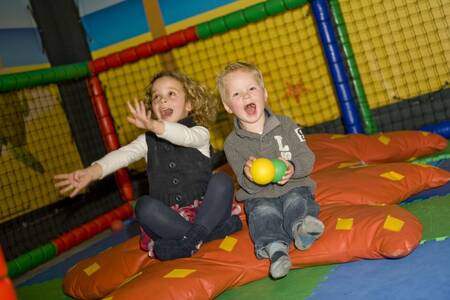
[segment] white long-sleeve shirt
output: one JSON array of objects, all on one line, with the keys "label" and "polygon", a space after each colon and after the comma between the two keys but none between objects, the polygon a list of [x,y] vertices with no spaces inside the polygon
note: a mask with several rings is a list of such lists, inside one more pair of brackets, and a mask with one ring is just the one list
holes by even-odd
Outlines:
[{"label": "white long-sleeve shirt", "polygon": [[[164,123],[164,133],[157,136],[179,146],[197,148],[201,153],[207,157],[210,157],[210,137],[208,129],[202,126],[195,126],[190,128],[182,124],[163,121]],[[107,154],[102,158],[92,163],[95,164],[99,164],[102,168],[102,174],[100,179],[106,176],[143,158],[147,161],[147,155],[148,149],[145,134],[140,134],[135,140],[124,146]]]}]

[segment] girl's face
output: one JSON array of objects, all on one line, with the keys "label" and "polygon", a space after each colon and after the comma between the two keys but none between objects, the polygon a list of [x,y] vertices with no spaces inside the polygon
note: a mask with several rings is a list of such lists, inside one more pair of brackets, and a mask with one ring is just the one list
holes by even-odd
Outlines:
[{"label": "girl's face", "polygon": [[244,70],[237,70],[225,76],[224,81],[226,99],[223,102],[226,111],[233,114],[237,117],[242,128],[254,133],[262,133],[265,119],[264,110],[267,99],[267,93],[264,87],[259,84],[255,77],[251,72]]},{"label": "girl's face", "polygon": [[187,117],[192,110],[192,106],[190,102],[186,100],[186,94],[183,85],[177,80],[169,76],[165,76],[157,79],[152,85],[151,95],[152,99],[151,104],[153,113],[157,119],[172,122],[177,122]]}]

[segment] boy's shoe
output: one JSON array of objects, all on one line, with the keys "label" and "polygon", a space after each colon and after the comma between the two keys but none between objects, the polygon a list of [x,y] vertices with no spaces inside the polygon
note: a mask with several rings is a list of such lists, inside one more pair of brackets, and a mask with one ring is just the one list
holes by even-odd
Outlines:
[{"label": "boy's shoe", "polygon": [[298,224],[296,229],[294,229],[294,239],[295,247],[300,250],[305,250],[311,247],[312,243],[320,237],[323,233],[325,227],[323,223],[317,218],[308,215],[302,222]]},{"label": "boy's shoe", "polygon": [[271,262],[270,269],[270,274],[272,278],[277,279],[281,278],[287,275],[290,270],[292,266],[292,265],[291,261],[289,257],[285,252],[281,251],[276,251],[270,258]]}]

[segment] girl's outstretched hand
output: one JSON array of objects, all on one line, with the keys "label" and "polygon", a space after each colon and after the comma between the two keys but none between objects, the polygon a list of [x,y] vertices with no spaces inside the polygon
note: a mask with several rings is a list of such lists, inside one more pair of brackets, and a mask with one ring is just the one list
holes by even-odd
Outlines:
[{"label": "girl's outstretched hand", "polygon": [[152,128],[153,128],[152,124],[155,120],[151,119],[151,111],[146,111],[145,105],[143,101],[139,101],[139,103],[135,98],[133,106],[129,101],[127,103],[129,110],[132,115],[127,117],[127,120],[132,124],[139,128],[147,130],[153,131]]},{"label": "girl's outstretched hand", "polygon": [[86,187],[93,181],[100,178],[102,170],[100,165],[96,164],[84,169],[73,171],[75,172],[64,174],[59,174],[54,176],[55,187],[58,189],[59,193],[64,194],[70,191],[70,197],[72,198],[77,195],[80,191]]}]

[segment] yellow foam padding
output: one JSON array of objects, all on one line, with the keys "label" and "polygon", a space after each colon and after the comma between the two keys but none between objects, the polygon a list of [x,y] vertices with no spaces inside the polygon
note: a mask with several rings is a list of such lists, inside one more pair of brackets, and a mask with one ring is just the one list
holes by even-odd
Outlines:
[{"label": "yellow foam padding", "polygon": [[25,66],[9,67],[0,67],[0,75],[5,75],[17,73],[35,71],[33,70],[38,70],[50,68],[52,66],[51,65],[47,63],[45,64],[29,65]]},{"label": "yellow foam padding", "polygon": [[312,134],[307,136],[307,142],[311,149],[315,154],[317,159],[314,168],[314,172],[327,168],[338,166],[342,167],[357,166],[359,161],[360,166],[372,163],[404,161],[408,160],[412,157],[421,157],[446,148],[449,141],[441,136],[436,134],[430,133],[425,134],[421,131],[394,131],[372,135],[356,134],[351,134],[338,138],[332,134]]},{"label": "yellow foam padding", "polygon": [[[224,240],[215,240],[202,245],[200,249],[193,257],[161,262],[148,257],[147,253],[139,250],[138,236],[122,244],[111,248],[95,256],[82,261],[67,273],[64,279],[64,292],[77,299],[95,299],[108,296],[116,300],[123,299],[147,299],[150,293],[154,299],[212,299],[227,289],[269,276],[269,263],[267,259],[259,259],[255,257],[253,245],[245,223],[241,231],[230,236],[237,241],[232,251],[224,251],[220,247]],[[325,223],[325,233],[307,251],[298,251],[291,244],[290,253],[294,268],[325,264],[344,262],[362,259],[397,258],[409,254],[420,243],[422,226],[414,216],[406,210],[397,206],[333,205],[324,205],[318,217]],[[83,270],[84,266],[90,264],[94,260],[105,266],[87,278]],[[119,284],[132,274],[141,272],[141,274],[124,284]],[[344,225],[345,231],[335,225],[339,223]],[[399,226],[399,221],[404,222]]]},{"label": "yellow foam padding", "polygon": [[407,1],[390,1],[381,5],[375,1],[356,0],[352,1],[339,1],[366,94],[370,107],[375,108],[441,89],[448,80],[448,37],[448,30],[446,10],[444,2],[422,1],[413,4]]}]

